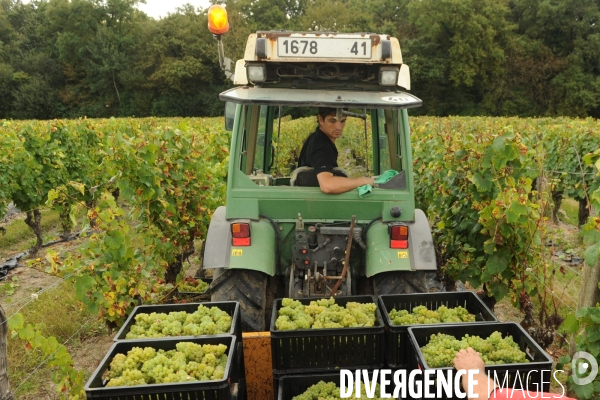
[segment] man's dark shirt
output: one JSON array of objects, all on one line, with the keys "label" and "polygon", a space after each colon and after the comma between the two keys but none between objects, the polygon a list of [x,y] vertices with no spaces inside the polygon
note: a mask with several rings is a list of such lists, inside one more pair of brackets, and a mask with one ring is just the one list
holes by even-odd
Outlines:
[{"label": "man's dark shirt", "polygon": [[314,168],[315,172],[317,175],[322,172],[333,172],[334,168],[338,167],[337,161],[338,153],[336,146],[327,135],[318,128],[305,140],[299,158],[298,167],[306,166]]}]

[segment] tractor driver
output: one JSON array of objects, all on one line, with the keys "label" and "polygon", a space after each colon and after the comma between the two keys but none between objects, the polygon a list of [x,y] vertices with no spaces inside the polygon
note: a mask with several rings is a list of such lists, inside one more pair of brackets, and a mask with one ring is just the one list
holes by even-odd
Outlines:
[{"label": "tractor driver", "polygon": [[334,168],[338,167],[337,161],[338,153],[335,142],[342,134],[346,121],[346,116],[341,114],[341,109],[321,107],[317,112],[318,126],[314,132],[307,138],[302,147],[299,159],[298,167],[308,166],[314,169],[321,192],[329,194],[337,194],[347,192],[363,185],[374,185],[374,178],[365,177],[351,178],[334,175]]}]

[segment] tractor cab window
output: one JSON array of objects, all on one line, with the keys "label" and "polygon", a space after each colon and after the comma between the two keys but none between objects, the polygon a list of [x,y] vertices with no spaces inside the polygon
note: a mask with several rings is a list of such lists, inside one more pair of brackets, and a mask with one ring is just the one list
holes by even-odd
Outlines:
[{"label": "tractor cab window", "polygon": [[[243,130],[240,142],[241,150],[238,168],[257,186],[286,186],[295,185],[292,178],[297,167],[301,150],[306,138],[318,128],[317,108],[299,107],[295,108],[263,105],[245,105],[243,109]],[[347,110],[345,127],[342,136],[334,142],[338,152],[337,165],[344,175],[351,177],[378,175],[389,169],[403,171],[402,158],[400,111],[394,110],[372,109],[351,109]]]},{"label": "tractor cab window", "polygon": [[406,166],[403,166],[402,153],[404,149],[401,143],[402,133],[402,126],[400,116],[400,112],[395,110],[384,110],[380,109],[376,110],[377,120],[377,140],[374,139],[374,157],[375,171],[377,175],[387,170],[392,169],[400,172],[404,170]]},{"label": "tractor cab window", "polygon": [[389,138],[388,140],[386,121],[385,114],[384,110],[377,110],[378,129],[377,134],[377,141],[378,149],[376,149],[376,154],[378,163],[379,171],[383,171],[387,170],[391,168],[390,156],[389,151],[390,147],[388,144]]},{"label": "tractor cab window", "polygon": [[260,186],[271,186],[271,176],[269,175],[272,165],[272,161],[271,152],[274,150],[271,145],[271,141],[273,118],[273,112],[272,107],[255,105],[243,107],[243,129],[241,139],[241,156],[239,162],[239,168],[255,183]]},{"label": "tractor cab window", "polygon": [[267,125],[267,118],[268,106],[261,106],[259,112],[258,129],[256,141],[256,150],[254,160],[253,172],[257,172],[264,171],[268,170],[268,166],[265,165],[265,141]]}]

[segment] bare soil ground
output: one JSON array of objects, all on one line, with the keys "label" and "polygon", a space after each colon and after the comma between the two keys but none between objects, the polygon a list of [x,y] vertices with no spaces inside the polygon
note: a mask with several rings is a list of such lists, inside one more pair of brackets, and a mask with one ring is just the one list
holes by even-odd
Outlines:
[{"label": "bare soil ground", "polygon": [[[66,254],[70,252],[75,252],[81,244],[81,240],[77,239],[70,242],[56,244],[51,247],[41,249],[35,257],[40,259],[42,263],[36,263],[36,267],[29,267],[25,264],[33,259],[21,261],[20,266],[9,272],[4,282],[13,282],[15,293],[9,296],[0,291],[0,302],[4,307],[9,316],[14,305],[21,306],[25,299],[32,300],[32,294],[39,294],[45,291],[50,290],[63,280],[47,273],[41,269],[49,264],[44,260],[47,250],[51,250],[60,254]],[[7,259],[19,253],[19,251],[14,251],[7,254]]]},{"label": "bare soil ground", "polygon": [[111,335],[106,334],[92,337],[85,341],[71,348],[70,353],[75,363],[74,367],[85,371],[86,378],[90,376],[100,364],[107,352],[114,342],[112,333]]}]

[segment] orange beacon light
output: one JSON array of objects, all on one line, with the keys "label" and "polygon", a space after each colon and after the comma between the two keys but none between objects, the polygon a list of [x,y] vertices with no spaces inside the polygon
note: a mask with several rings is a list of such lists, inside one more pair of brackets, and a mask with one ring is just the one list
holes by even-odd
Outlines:
[{"label": "orange beacon light", "polygon": [[210,32],[216,35],[220,35],[224,34],[228,32],[229,28],[226,9],[220,5],[212,5],[208,11],[208,28]]}]

